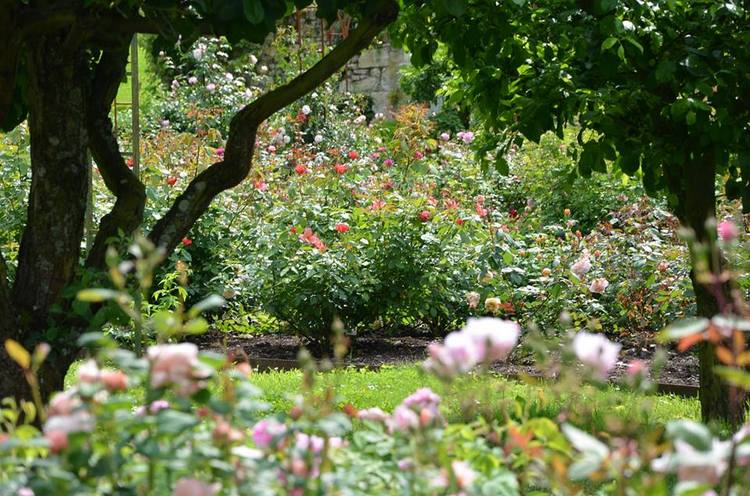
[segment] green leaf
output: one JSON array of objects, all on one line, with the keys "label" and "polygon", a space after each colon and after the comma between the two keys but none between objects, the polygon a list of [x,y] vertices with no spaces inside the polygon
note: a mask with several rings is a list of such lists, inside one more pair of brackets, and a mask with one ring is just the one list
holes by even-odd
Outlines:
[{"label": "green leaf", "polygon": [[602,459],[606,458],[609,454],[609,450],[606,445],[594,437],[570,424],[565,423],[561,428],[563,433],[570,442],[578,451],[595,455]]},{"label": "green leaf", "polygon": [[671,439],[678,439],[686,442],[699,451],[710,451],[712,446],[713,437],[710,431],[705,425],[687,420],[670,421],[667,425],[666,432]]},{"label": "green leaf", "polygon": [[612,48],[612,47],[620,41],[616,38],[611,36],[604,40],[604,41],[601,46],[601,50],[606,51]]},{"label": "green leaf", "polygon": [[13,339],[7,339],[5,342],[5,347],[8,354],[21,368],[26,369],[30,368],[31,361],[31,357],[28,351],[21,345]]},{"label": "green leaf", "polygon": [[188,312],[188,316],[192,318],[205,311],[208,310],[221,307],[225,305],[226,301],[221,296],[215,295],[210,295],[210,296],[201,301],[192,307]]},{"label": "green leaf", "polygon": [[168,434],[178,434],[198,424],[197,419],[192,415],[171,409],[166,409],[160,411],[157,415],[157,427],[160,432]]},{"label": "green leaf", "polygon": [[77,300],[96,303],[119,298],[118,297],[122,294],[118,291],[109,289],[85,289],[77,292]]},{"label": "green leaf", "polygon": [[731,384],[750,392],[750,373],[741,369],[720,366],[714,368],[715,373]]},{"label": "green leaf", "polygon": [[259,24],[264,21],[265,15],[264,10],[262,5],[261,0],[243,0],[243,10],[246,18],[250,23],[255,24]]},{"label": "green leaf", "polygon": [[660,334],[661,339],[666,341],[677,340],[683,337],[702,332],[706,329],[709,323],[709,320],[705,318],[687,318],[675,322],[667,326]]},{"label": "green leaf", "polygon": [[182,330],[188,334],[201,334],[206,333],[209,327],[208,322],[204,318],[198,317],[199,318],[192,319],[185,323]]},{"label": "green leaf", "polygon": [[465,13],[467,5],[466,4],[466,0],[442,0],[443,5],[449,14],[456,17],[460,17]]}]

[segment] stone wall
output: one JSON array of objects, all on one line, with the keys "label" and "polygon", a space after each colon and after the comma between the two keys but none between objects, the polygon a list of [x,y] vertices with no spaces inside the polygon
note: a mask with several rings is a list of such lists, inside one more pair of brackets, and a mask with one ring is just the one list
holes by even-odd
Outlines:
[{"label": "stone wall", "polygon": [[[400,68],[409,63],[409,56],[403,51],[390,46],[385,34],[368,49],[364,51],[349,62],[342,76],[340,91],[346,91],[365,94],[373,98],[373,112],[381,112],[386,114],[395,108],[393,104],[401,93],[399,82],[400,78]],[[316,18],[314,9],[309,8],[304,10],[301,16],[298,20],[293,21],[302,32],[302,36],[309,43],[320,43],[322,34],[331,43],[340,42],[342,27],[339,22],[335,22],[325,33],[321,33],[322,26],[320,20]],[[347,22],[347,31],[349,26]]]},{"label": "stone wall", "polygon": [[409,57],[406,53],[387,44],[383,44],[379,46],[372,47],[350,61],[340,87],[341,91],[349,91],[355,93],[362,93],[372,97],[375,112],[389,113],[393,108],[394,97],[401,92],[399,84],[400,76],[400,68],[404,65],[409,63]]}]

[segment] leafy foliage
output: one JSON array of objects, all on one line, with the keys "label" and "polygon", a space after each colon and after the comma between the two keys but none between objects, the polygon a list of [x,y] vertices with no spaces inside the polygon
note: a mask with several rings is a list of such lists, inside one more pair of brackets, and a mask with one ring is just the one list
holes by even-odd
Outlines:
[{"label": "leafy foliage", "polygon": [[[750,115],[747,107],[735,102],[746,101],[750,88],[743,76],[748,67],[748,12],[740,3],[711,1],[673,1],[660,3],[601,0],[582,2],[563,0],[547,2],[507,1],[503,2],[458,0],[449,2],[416,2],[408,4],[393,34],[412,51],[416,65],[427,64],[442,45],[460,71],[460,83],[451,86],[452,98],[471,102],[472,108],[488,131],[503,133],[499,158],[522,136],[536,142],[550,129],[561,136],[566,125],[575,122],[581,127],[580,140],[588,129],[597,132],[583,140],[577,159],[578,172],[585,176],[606,170],[608,162],[615,162],[622,172],[633,175],[641,171],[646,190],[652,193],[665,188],[678,195],[680,173],[685,162],[713,156],[722,172],[731,171],[731,191],[737,195],[746,186],[742,173],[747,144],[743,137]],[[497,142],[489,137],[484,149],[489,149]]]}]

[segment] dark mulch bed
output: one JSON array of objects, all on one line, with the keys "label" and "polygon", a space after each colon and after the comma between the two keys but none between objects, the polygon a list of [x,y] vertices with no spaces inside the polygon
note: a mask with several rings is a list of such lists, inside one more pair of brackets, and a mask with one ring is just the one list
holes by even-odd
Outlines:
[{"label": "dark mulch bed", "polygon": [[[217,331],[213,331],[193,339],[201,348],[231,352],[236,355],[246,357],[257,367],[262,369],[273,368],[289,369],[294,367],[301,342],[297,337],[271,333],[263,334],[230,334]],[[384,335],[380,332],[359,336],[350,343],[349,353],[342,363],[346,366],[375,367],[418,362],[425,359],[427,345],[436,339],[426,336],[402,335]],[[696,356],[668,351],[668,357],[661,374],[657,379],[659,383],[680,386],[698,386],[698,362]],[[634,359],[639,359],[649,362],[653,359],[655,347],[651,345],[624,342],[621,360],[612,376],[615,378],[624,374],[626,369],[626,363]],[[515,376],[523,374],[538,375],[530,359],[513,354],[509,363],[495,365],[492,369],[504,375]],[[313,348],[312,353],[319,358],[326,357],[326,353],[318,352]]]}]

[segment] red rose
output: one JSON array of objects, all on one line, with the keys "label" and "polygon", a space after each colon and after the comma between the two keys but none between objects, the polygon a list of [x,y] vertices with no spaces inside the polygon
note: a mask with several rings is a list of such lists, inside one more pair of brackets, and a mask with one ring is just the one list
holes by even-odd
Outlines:
[{"label": "red rose", "polygon": [[177,181],[177,177],[175,176],[168,176],[166,180],[166,182],[169,186],[173,186],[175,185]]},{"label": "red rose", "polygon": [[185,247],[192,245],[193,241],[189,238],[188,237],[184,237],[182,240],[182,242],[183,246],[187,246]]},{"label": "red rose", "polygon": [[345,165],[341,164],[336,164],[334,168],[334,169],[338,174],[342,174],[346,173],[348,169]]},{"label": "red rose", "polygon": [[345,223],[337,223],[335,226],[336,231],[340,233],[345,233],[349,231],[350,229],[349,225]]},{"label": "red rose", "polygon": [[348,152],[348,158],[352,160],[358,159],[359,155],[357,151],[356,151],[353,150]]},{"label": "red rose", "polygon": [[294,170],[298,175],[302,175],[306,173],[307,172],[307,168],[303,165],[300,164],[296,166]]},{"label": "red rose", "polygon": [[430,220],[430,212],[426,210],[423,210],[419,215],[420,219],[425,222]]}]

